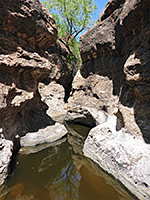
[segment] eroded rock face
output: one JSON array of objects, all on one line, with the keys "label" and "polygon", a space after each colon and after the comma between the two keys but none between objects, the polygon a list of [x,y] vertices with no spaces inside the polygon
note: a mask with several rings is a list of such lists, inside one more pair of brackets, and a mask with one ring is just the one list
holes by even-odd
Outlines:
[{"label": "eroded rock face", "polygon": [[23,136],[29,132],[36,132],[40,129],[45,128],[50,125],[56,124],[46,112],[48,109],[48,105],[42,101],[42,97],[38,90],[38,86],[40,82],[44,85],[48,85],[53,80],[63,86],[65,91],[64,97],[69,91],[72,79],[72,75],[67,67],[66,60],[67,51],[63,45],[58,41],[56,41],[58,37],[56,24],[50,13],[46,10],[38,0],[30,1],[15,0],[13,1],[8,0],[0,2],[0,16],[1,20],[0,25],[0,39],[1,43],[0,48],[0,107],[1,116],[0,114],[0,126],[3,130],[4,138],[14,140],[16,135]]},{"label": "eroded rock face", "polygon": [[117,120],[116,116],[110,116],[107,122],[97,126],[91,130],[86,140],[83,151],[85,155],[95,161],[100,167],[104,169],[110,174],[111,174],[122,183],[135,195],[141,200],[145,199],[148,200],[150,197],[149,186],[150,188],[150,174],[149,170],[150,164],[149,156],[150,152],[150,145],[145,143],[141,136],[134,136],[128,133],[123,129],[116,131]]},{"label": "eroded rock face", "polygon": [[69,105],[78,105],[92,107],[98,110],[103,110],[111,115],[114,114],[119,116],[118,112],[124,122],[124,128],[131,134],[141,135],[148,144],[150,141],[149,113],[150,109],[149,98],[149,83],[150,85],[149,76],[150,72],[149,70],[150,56],[149,44],[150,33],[149,6],[150,2],[146,1],[139,1],[135,0],[131,1],[127,1],[112,0],[107,5],[107,7],[99,23],[94,27],[81,36],[81,44],[80,48],[83,64],[81,70],[81,75],[77,74],[74,80],[72,94],[69,100]]},{"label": "eroded rock face", "polygon": [[7,175],[10,169],[9,168],[10,162],[11,162],[13,147],[13,142],[0,137],[0,185],[2,185],[7,177]]},{"label": "eroded rock face", "polygon": [[48,12],[41,4],[39,1],[35,0],[32,1],[28,0],[22,1],[24,0],[15,1],[7,0],[5,1],[1,1],[0,5],[1,13],[0,11],[1,19],[1,51],[5,54],[12,53],[17,51],[17,48],[21,46],[22,48],[32,52],[37,51],[37,49],[42,49],[46,50],[53,44],[54,44],[58,36],[57,35],[57,27],[55,22],[53,18]]},{"label": "eroded rock face", "polygon": [[[97,113],[98,116],[95,121],[98,126],[91,131],[84,146],[85,155],[97,162],[100,166],[118,179],[130,190],[141,199],[149,199],[150,177],[148,170],[150,163],[150,153],[149,149],[150,139],[150,103],[149,99],[150,95],[150,67],[149,69],[150,57],[150,5],[149,1],[134,0],[130,1],[126,0],[122,1],[118,0],[112,0],[107,4],[106,9],[100,19],[98,24],[81,36],[81,43],[80,50],[83,63],[80,72],[76,76],[73,83],[73,87],[71,96],[68,101],[68,113],[66,119],[69,122],[76,115],[75,119],[82,118],[81,122],[86,125],[87,121],[82,116],[81,110],[87,110],[91,115],[91,120],[96,119],[93,113]],[[124,167],[124,162],[123,158],[129,159],[128,167]],[[75,113],[74,110],[75,107],[80,107],[80,111]],[[124,140],[130,140],[127,146]],[[116,155],[118,155],[120,160],[116,161]],[[144,182],[142,175],[148,181]],[[140,172],[142,168],[148,169]],[[138,155],[134,153],[138,151]],[[137,180],[133,180],[136,176]],[[111,123],[113,128],[110,127]],[[139,153],[141,156],[139,159]]]},{"label": "eroded rock face", "polygon": [[93,127],[106,121],[107,119],[106,111],[110,114],[116,113],[117,111],[118,97],[113,95],[113,82],[107,77],[100,76],[96,74],[90,75],[86,78],[85,78],[81,75],[80,71],[78,71],[73,81],[72,88],[72,92],[69,99],[68,98],[68,103],[67,107],[68,111],[66,116],[65,119],[70,122],[80,122],[80,124],[87,125]]},{"label": "eroded rock face", "polygon": [[[149,27],[150,23],[149,16],[149,6],[150,2],[146,1],[143,2],[135,0],[133,1],[111,1],[104,13],[114,5],[117,4],[117,9],[110,11],[110,15],[108,17],[86,33],[81,38],[81,54],[83,62],[81,73],[83,77],[89,77],[91,73],[100,77],[108,78],[107,85],[106,87],[99,87],[99,91],[106,89],[103,95],[100,96],[97,92],[100,102],[107,92],[108,92],[116,98],[118,98],[118,103],[115,103],[116,110],[118,109],[121,113],[123,117],[125,129],[132,134],[142,135],[144,137],[145,141],[149,143],[150,137],[149,120],[147,116],[149,116],[149,84],[150,84],[149,79],[150,70],[149,72],[150,54],[149,45],[150,31]],[[115,101],[113,99],[109,106]],[[113,84],[108,86],[108,82]],[[104,100],[104,104],[106,104],[106,100]],[[101,17],[103,18],[105,14]],[[114,114],[116,113],[112,110]]]},{"label": "eroded rock face", "polygon": [[65,116],[67,111],[65,107],[64,96],[65,98],[65,90],[62,85],[55,83],[57,82],[51,82],[50,84],[46,85],[42,83],[39,83],[38,89],[41,96],[42,97],[42,101],[48,105],[48,110],[46,111],[47,115],[51,116],[53,120],[63,124]]},{"label": "eroded rock face", "polygon": [[[61,100],[67,99],[70,90],[72,79],[72,75],[66,64],[66,59],[68,52],[64,45],[57,41],[58,36],[56,23],[51,15],[42,5],[38,0],[7,0],[5,1],[0,1],[0,78],[0,129],[5,138],[5,139],[14,141],[24,136],[29,133],[37,135],[43,134],[43,130],[46,130],[46,138],[51,133],[53,128],[56,135],[56,141],[60,137],[67,133],[67,132],[64,126],[61,130],[62,125],[55,124],[55,122],[47,111],[51,105],[47,105],[44,101],[44,94],[39,92],[39,86],[41,83],[45,87],[49,85],[53,80],[58,86],[58,93],[63,90],[63,96]],[[4,178],[7,176],[7,169],[4,173],[0,172]],[[60,135],[56,130],[55,132],[56,127],[62,132]],[[46,142],[46,139],[42,135],[41,141]],[[38,141],[34,139],[34,143],[38,144]],[[11,147],[7,149],[11,151]],[[7,163],[9,166],[9,160]]]}]

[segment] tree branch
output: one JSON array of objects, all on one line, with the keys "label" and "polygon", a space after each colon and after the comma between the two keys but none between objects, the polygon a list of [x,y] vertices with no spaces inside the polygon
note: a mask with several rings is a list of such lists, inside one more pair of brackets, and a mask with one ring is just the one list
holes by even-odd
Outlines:
[{"label": "tree branch", "polygon": [[69,46],[65,41],[60,38],[58,40],[63,43],[66,47],[68,49],[69,53],[73,55],[73,54]]},{"label": "tree branch", "polygon": [[84,29],[83,27],[82,29],[81,29],[77,32],[76,33],[73,37],[74,40]]}]

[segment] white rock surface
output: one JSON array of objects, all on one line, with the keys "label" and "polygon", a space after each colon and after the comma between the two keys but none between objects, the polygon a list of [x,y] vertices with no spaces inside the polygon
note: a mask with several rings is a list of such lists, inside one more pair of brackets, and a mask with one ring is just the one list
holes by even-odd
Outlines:
[{"label": "white rock surface", "polygon": [[46,143],[40,145],[34,146],[28,146],[22,147],[19,151],[20,154],[24,154],[26,155],[36,153],[41,151],[50,147],[54,147],[63,143],[66,142],[67,138],[68,137],[65,137],[61,139],[54,142]]},{"label": "white rock surface", "polygon": [[90,112],[96,123],[96,125],[99,125],[106,122],[108,117],[107,113],[105,111],[96,109],[96,108],[87,107],[86,109]]},{"label": "white rock surface", "polygon": [[44,85],[43,83],[39,83],[38,89],[41,96],[41,100],[47,104],[49,108],[47,111],[47,115],[49,115],[53,120],[58,122],[63,123],[64,119],[65,116],[67,111],[65,107],[64,96],[65,98],[65,91],[62,85],[52,82],[48,85]]},{"label": "white rock surface", "polygon": [[123,128],[119,131],[116,131],[116,120],[117,120],[115,116],[108,116],[108,121],[92,129],[89,134],[85,142],[84,146],[83,151],[86,156],[90,158],[94,161],[99,164],[99,166],[109,173],[113,175],[117,179],[123,183],[132,193],[142,200],[150,200],[150,145],[145,143],[142,136],[136,136],[126,133]]},{"label": "white rock surface", "polygon": [[9,140],[7,140],[0,138],[0,185],[2,185],[7,177],[8,175],[8,170],[12,155],[13,146],[13,142]]},{"label": "white rock surface", "polygon": [[45,143],[54,142],[60,139],[67,134],[67,130],[64,125],[57,123],[54,124],[56,125],[49,126],[45,128],[38,131],[39,132],[34,132],[26,134],[24,137],[21,137],[20,142],[21,146],[33,146]]}]

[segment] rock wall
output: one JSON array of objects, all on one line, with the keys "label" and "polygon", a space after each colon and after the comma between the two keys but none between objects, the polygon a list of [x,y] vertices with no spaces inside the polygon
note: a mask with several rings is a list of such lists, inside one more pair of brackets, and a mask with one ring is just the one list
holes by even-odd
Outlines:
[{"label": "rock wall", "polygon": [[12,141],[7,140],[3,138],[0,138],[0,185],[2,185],[7,177],[9,172],[10,172],[10,168],[9,166],[11,162],[12,154],[14,146]]},{"label": "rock wall", "polygon": [[112,0],[107,4],[106,9],[98,21],[97,25],[81,36],[81,41],[80,50],[83,64],[80,71],[76,76],[73,83],[72,93],[68,101],[68,110],[66,118],[67,121],[73,121],[93,127],[99,125],[91,130],[84,146],[84,154],[89,157],[99,164],[102,168],[111,174],[120,181],[134,194],[140,199],[150,199],[150,175],[149,171],[150,163],[150,116],[150,67],[149,69],[150,60],[150,1],[134,0],[131,1],[127,0]]},{"label": "rock wall", "polygon": [[[149,143],[150,137],[149,117],[150,112],[149,105],[149,76],[150,72],[149,70],[150,54],[149,45],[150,43],[149,38],[150,34],[149,25],[150,18],[149,13],[149,2],[144,0],[144,2],[133,0],[131,2],[127,1],[121,1],[111,1],[105,11],[103,16],[101,17],[101,21],[96,26],[85,33],[81,38],[81,45],[80,50],[83,63],[81,70],[81,78],[75,77],[72,94],[69,100],[71,104],[84,105],[91,104],[87,107],[93,107],[105,111],[109,114],[113,114],[117,115],[119,119],[123,120],[123,125],[127,132],[133,134],[142,135],[146,142]],[[105,16],[109,9],[110,15]]]},{"label": "rock wall", "polygon": [[[44,133],[46,133],[45,137],[49,137],[49,134],[54,131],[57,136],[50,139],[55,140],[67,133],[65,127],[57,123],[52,119],[51,112],[48,112],[53,103],[49,103],[51,92],[57,88],[56,94],[57,93],[61,92],[61,103],[57,102],[62,108],[61,112],[65,112],[64,107],[64,99],[67,99],[70,89],[72,81],[72,75],[70,70],[68,69],[66,59],[68,52],[64,45],[57,40],[58,36],[56,24],[50,13],[46,10],[38,0],[8,0],[4,1],[0,1],[0,80],[0,133],[5,139],[14,141],[27,134],[31,133],[31,138],[27,136],[27,142],[24,138],[21,144],[32,145],[30,141],[34,139],[35,144],[45,142]],[[0,183],[1,185],[7,175],[9,163],[11,159],[13,149],[11,144],[8,153],[9,160],[6,163],[6,169],[4,172],[3,167],[0,162],[0,174],[2,174]],[[0,155],[4,153],[0,148]],[[5,162],[2,156],[0,160]],[[59,131],[55,131],[56,127]],[[38,142],[35,141],[37,138]],[[3,170],[3,175],[1,172]]]},{"label": "rock wall", "polygon": [[[67,133],[65,127],[54,121],[62,121],[67,109],[66,121],[83,124],[93,128],[90,132],[83,149],[85,155],[97,162],[101,167],[120,181],[135,195],[140,199],[150,199],[150,175],[149,171],[150,165],[150,117],[150,90],[150,70],[149,66],[150,60],[150,2],[146,0],[112,0],[107,4],[105,12],[98,21],[97,25],[85,33],[81,38],[81,45],[80,49],[83,64],[80,71],[76,75],[73,82],[71,95],[65,108],[64,101],[68,98],[73,77],[66,64],[67,50],[58,40],[57,29],[55,22],[50,14],[41,4],[38,0],[6,0],[0,2],[0,117],[0,155],[1,159],[0,166],[0,185],[6,179],[12,154],[14,147],[13,142],[21,138],[21,144],[25,146],[32,145],[33,138],[35,145],[46,141],[47,136],[50,142],[63,136]],[[48,133],[53,131],[57,134],[54,136]],[[59,113],[55,114],[56,109]]]},{"label": "rock wall", "polygon": [[51,81],[61,84],[64,88],[67,95],[72,81],[72,76],[67,66],[66,61],[67,50],[65,48],[57,39],[58,38],[57,31],[57,27],[54,20],[51,15],[41,4],[38,0],[31,1],[15,0],[13,1],[8,0],[0,2],[0,16],[1,20],[0,25],[0,86],[0,113],[1,111],[0,120],[0,126],[6,139],[13,139],[17,135],[22,136],[29,132],[34,132],[49,125],[56,123],[45,113],[49,106],[41,100],[42,96],[42,89],[39,90],[39,83],[45,85],[49,85]]}]

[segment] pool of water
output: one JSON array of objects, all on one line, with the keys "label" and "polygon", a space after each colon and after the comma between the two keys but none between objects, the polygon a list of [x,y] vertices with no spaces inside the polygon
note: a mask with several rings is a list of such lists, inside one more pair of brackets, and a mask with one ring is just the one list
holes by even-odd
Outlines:
[{"label": "pool of water", "polygon": [[128,192],[117,183],[113,178],[109,176],[101,170],[98,166],[88,159],[82,155],[82,145],[88,130],[87,128],[79,126],[70,127],[70,132],[69,136],[52,145],[50,144],[42,145],[32,148],[21,149],[17,161],[17,165],[12,175],[8,180],[1,190],[0,195],[0,200],[126,200],[133,199]]}]

